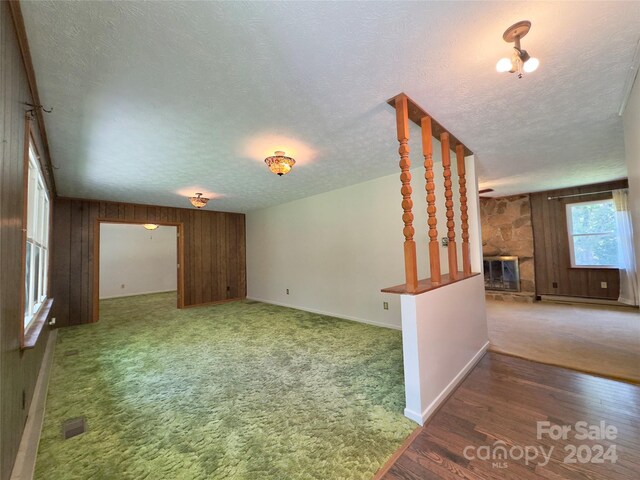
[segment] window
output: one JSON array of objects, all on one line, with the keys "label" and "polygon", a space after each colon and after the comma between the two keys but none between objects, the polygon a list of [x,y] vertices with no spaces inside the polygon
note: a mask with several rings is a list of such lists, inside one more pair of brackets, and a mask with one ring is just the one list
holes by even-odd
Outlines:
[{"label": "window", "polygon": [[47,296],[49,227],[49,220],[50,202],[46,186],[34,146],[30,142],[29,149],[28,184],[27,191],[27,222],[25,294],[24,326],[25,330],[38,312]]},{"label": "window", "polygon": [[617,268],[618,254],[618,243],[615,213],[615,207],[612,199],[566,204],[567,221],[571,262],[571,267],[598,268]]}]

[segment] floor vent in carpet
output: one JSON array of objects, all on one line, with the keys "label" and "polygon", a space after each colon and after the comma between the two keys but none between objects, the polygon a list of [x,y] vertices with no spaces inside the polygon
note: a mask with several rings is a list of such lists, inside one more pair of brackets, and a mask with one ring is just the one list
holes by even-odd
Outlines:
[{"label": "floor vent in carpet", "polygon": [[79,435],[86,431],[86,417],[78,417],[76,418],[69,419],[63,422],[62,429],[63,437],[65,440]]}]

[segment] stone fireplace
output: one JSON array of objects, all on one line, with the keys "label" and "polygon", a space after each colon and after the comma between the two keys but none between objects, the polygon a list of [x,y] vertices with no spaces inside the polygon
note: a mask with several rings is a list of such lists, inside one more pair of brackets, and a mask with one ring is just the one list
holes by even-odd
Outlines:
[{"label": "stone fireplace", "polygon": [[[502,264],[495,263],[484,263],[486,298],[498,300],[533,301],[536,295],[535,288],[533,234],[531,219],[531,211],[529,195],[517,195],[506,197],[480,199],[483,251],[485,262],[490,258],[489,262],[502,257],[515,258],[516,266],[507,267],[507,285],[514,288],[501,288],[501,284],[490,276],[487,283],[487,267],[490,273],[497,274],[498,270],[502,273]],[[517,272],[517,281],[513,278]],[[518,283],[517,287],[514,282]]]}]

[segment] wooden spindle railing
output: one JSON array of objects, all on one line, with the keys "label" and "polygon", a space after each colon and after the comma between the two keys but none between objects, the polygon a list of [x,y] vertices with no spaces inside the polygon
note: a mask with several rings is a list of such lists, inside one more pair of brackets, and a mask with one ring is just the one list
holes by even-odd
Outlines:
[{"label": "wooden spindle railing", "polygon": [[462,255],[463,271],[465,275],[471,274],[469,234],[467,196],[465,158],[464,153],[464,146],[459,143],[456,147],[457,166],[459,179],[460,206],[461,216]]},{"label": "wooden spindle railing", "polygon": [[[402,202],[404,227],[403,232],[405,238],[404,247],[405,271],[406,283],[383,289],[387,293],[415,295],[478,275],[471,272],[470,260],[469,223],[466,175],[464,159],[474,153],[468,148],[426,111],[404,93],[400,93],[388,100],[388,104],[396,109],[397,136],[399,144]],[[417,276],[416,245],[414,238],[414,223],[409,152],[409,121],[421,127],[426,185],[427,217],[429,240],[429,255],[430,277],[418,281]],[[440,251],[436,215],[436,201],[433,164],[433,137],[440,140],[442,148],[442,160],[444,175],[449,274],[445,275],[441,273]],[[456,154],[459,179],[463,271],[458,271],[457,258],[451,164],[451,149]]]},{"label": "wooden spindle railing", "polygon": [[400,178],[402,185],[401,189],[404,227],[403,232],[405,239],[404,245],[405,275],[407,292],[416,292],[418,283],[416,253],[416,245],[414,239],[413,215],[412,211],[413,203],[411,197],[411,193],[412,195],[409,151],[410,151],[408,144],[409,136],[409,126],[407,96],[403,95],[399,95],[395,100],[397,131],[397,137],[399,144],[400,165],[401,173]]},{"label": "wooden spindle railing", "polygon": [[455,238],[455,228],[453,202],[453,196],[451,174],[450,145],[449,133],[443,132],[440,137],[442,152],[442,163],[444,171],[445,200],[447,224],[448,250],[449,278],[454,279],[457,277],[457,254]]},{"label": "wooden spindle railing", "polygon": [[430,277],[433,284],[437,284],[441,282],[440,260],[438,240],[435,198],[435,190],[432,151],[432,130],[431,117],[425,116],[421,120],[422,146],[423,150],[426,185],[425,183],[428,219],[429,249]]}]

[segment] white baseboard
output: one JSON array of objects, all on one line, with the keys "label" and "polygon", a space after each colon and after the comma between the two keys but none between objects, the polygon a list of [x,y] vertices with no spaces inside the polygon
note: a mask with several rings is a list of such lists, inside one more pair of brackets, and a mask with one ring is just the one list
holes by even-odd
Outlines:
[{"label": "white baseboard", "polygon": [[436,412],[441,405],[458,386],[482,358],[486,352],[489,346],[488,340],[481,348],[461,370],[445,388],[427,407],[421,414],[412,411],[405,408],[404,415],[422,425],[424,425]]},{"label": "white baseboard", "polygon": [[170,290],[152,291],[133,293],[129,293],[122,295],[100,297],[99,300],[103,300],[117,298],[121,298],[135,296],[148,295],[153,294],[177,292],[176,288]]},{"label": "white baseboard", "polygon": [[50,332],[38,376],[21,441],[10,479],[11,480],[31,480],[34,474],[38,447],[44,419],[46,399],[50,375],[53,364],[53,359],[58,331],[55,329]]},{"label": "white baseboard", "polygon": [[629,307],[634,308],[634,306],[616,301],[617,300],[600,299],[584,297],[577,297],[554,295],[541,295],[540,297],[543,302],[561,303],[576,304],[586,304],[603,305],[623,307]]},{"label": "white baseboard", "polygon": [[412,420],[422,426],[424,423],[423,416],[420,414],[408,409],[409,408],[405,408],[404,411],[404,415],[411,420]]},{"label": "white baseboard", "polygon": [[332,317],[368,324],[380,327],[388,328],[397,330],[401,330],[401,325],[394,325],[377,322],[366,319],[330,312],[304,307],[283,303],[252,297],[247,297],[247,300],[251,300],[274,305],[286,307]]}]

